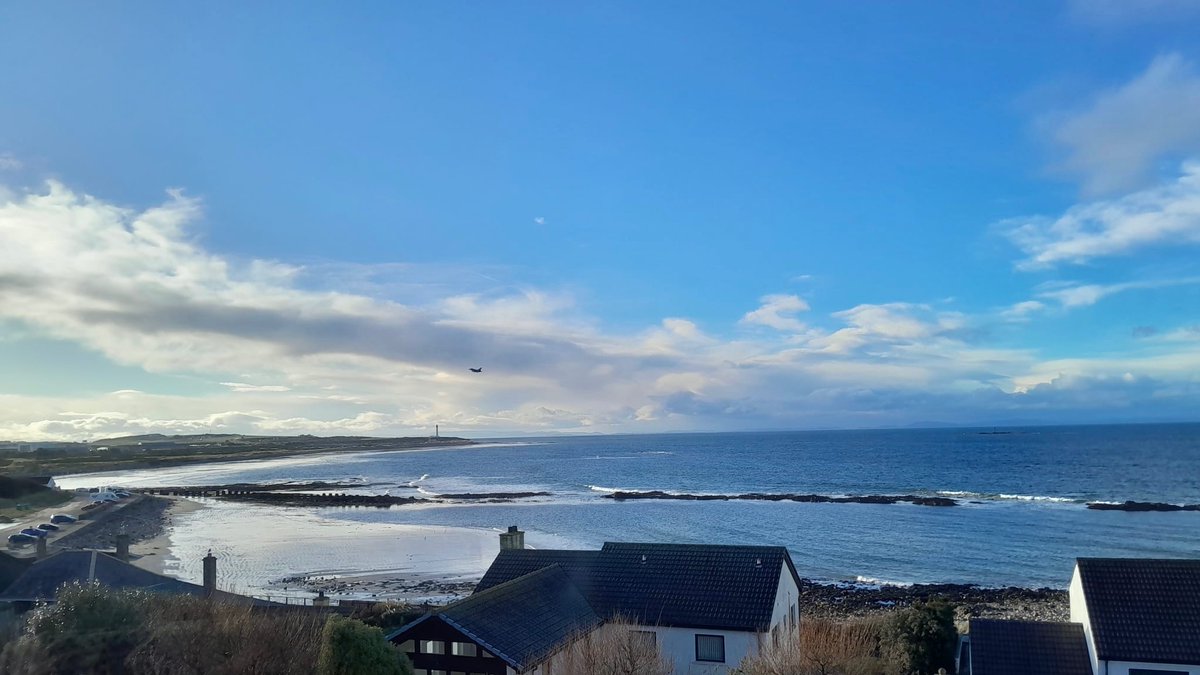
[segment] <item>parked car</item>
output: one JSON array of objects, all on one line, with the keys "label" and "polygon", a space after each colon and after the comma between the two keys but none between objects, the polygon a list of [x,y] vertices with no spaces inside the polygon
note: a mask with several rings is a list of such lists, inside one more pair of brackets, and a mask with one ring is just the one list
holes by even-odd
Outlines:
[{"label": "parked car", "polygon": [[60,530],[59,526],[52,524],[48,523],[38,524],[37,529],[40,529],[44,531],[56,531]]},{"label": "parked car", "polygon": [[66,514],[56,514],[51,517],[50,522],[57,524],[69,524],[77,521],[76,517]]},{"label": "parked car", "polygon": [[127,498],[131,496],[132,496],[131,493],[124,491],[117,491],[113,493],[118,497],[121,498]]},{"label": "parked car", "polygon": [[35,541],[35,537],[20,533],[16,533],[8,536],[8,543],[15,545],[23,545]]},{"label": "parked car", "polygon": [[20,533],[31,537],[42,538],[47,536],[48,532],[34,528],[25,528],[20,531]]}]

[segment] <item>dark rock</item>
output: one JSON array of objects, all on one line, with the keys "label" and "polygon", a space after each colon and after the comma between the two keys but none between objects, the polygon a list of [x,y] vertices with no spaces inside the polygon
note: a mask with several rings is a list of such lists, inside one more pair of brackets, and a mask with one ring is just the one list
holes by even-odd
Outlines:
[{"label": "dark rock", "polygon": [[839,497],[811,494],[773,494],[755,493],[720,495],[677,493],[669,493],[657,490],[651,491],[616,491],[603,497],[620,501],[627,500],[668,500],[713,501],[741,500],[758,501],[789,501],[803,503],[849,503],[890,505],[903,502],[926,506],[954,506],[958,504],[957,500],[943,497],[925,497],[913,495],[868,495]]},{"label": "dark rock", "polygon": [[1141,502],[1129,500],[1121,503],[1112,503],[1094,502],[1086,504],[1088,509],[1097,510],[1103,510],[1137,512],[1163,512],[1186,511],[1200,511],[1200,504],[1191,504],[1183,505],[1155,502]]}]

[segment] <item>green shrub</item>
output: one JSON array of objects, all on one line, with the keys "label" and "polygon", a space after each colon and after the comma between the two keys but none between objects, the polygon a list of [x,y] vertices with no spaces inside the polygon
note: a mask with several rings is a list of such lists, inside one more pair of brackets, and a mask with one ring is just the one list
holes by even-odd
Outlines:
[{"label": "green shrub", "polygon": [[928,602],[916,603],[910,608],[898,612],[888,621],[884,632],[883,645],[903,666],[904,672],[922,675],[937,673],[939,668],[945,668],[949,673],[954,671],[954,652],[957,640],[953,606],[940,599],[935,599]]},{"label": "green shrub", "polygon": [[24,640],[38,644],[45,654],[44,673],[123,672],[124,659],[136,646],[145,630],[146,618],[146,598],[143,593],[128,591],[113,591],[94,583],[86,584],[75,583],[66,585],[58,591],[56,603],[35,609],[28,620]]},{"label": "green shrub", "polygon": [[319,675],[412,675],[412,667],[406,656],[386,640],[380,629],[368,626],[359,621],[345,618],[337,614],[329,616],[324,627],[317,671]]}]

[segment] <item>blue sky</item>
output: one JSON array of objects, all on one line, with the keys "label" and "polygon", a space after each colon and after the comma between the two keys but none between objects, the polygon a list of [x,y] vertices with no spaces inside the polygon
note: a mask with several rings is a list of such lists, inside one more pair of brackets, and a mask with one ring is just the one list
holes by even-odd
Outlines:
[{"label": "blue sky", "polygon": [[654,3],[526,4],[268,3],[12,5],[0,11],[0,438],[83,438],[138,432],[423,433],[435,423],[464,434],[697,430],[1196,419],[1200,406],[1200,6],[1186,0],[1070,0],[1060,3]]}]

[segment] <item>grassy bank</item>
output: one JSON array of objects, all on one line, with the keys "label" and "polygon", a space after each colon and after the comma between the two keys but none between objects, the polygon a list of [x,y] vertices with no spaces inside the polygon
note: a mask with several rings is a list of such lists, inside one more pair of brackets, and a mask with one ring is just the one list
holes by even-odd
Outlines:
[{"label": "grassy bank", "polygon": [[148,469],[220,462],[260,460],[328,453],[397,450],[464,445],[473,443],[469,439],[445,437],[434,439],[426,437],[386,438],[352,437],[269,437],[227,436],[214,441],[204,437],[179,436],[151,443],[126,442],[123,438],[93,443],[90,449],[82,452],[38,451],[31,453],[11,453],[0,458],[0,471],[14,475],[64,475],[119,470]]},{"label": "grassy bank", "polygon": [[48,490],[16,498],[6,499],[0,499],[0,519],[10,521],[19,519],[34,511],[64,504],[70,501],[74,495],[70,492],[54,490]]}]

